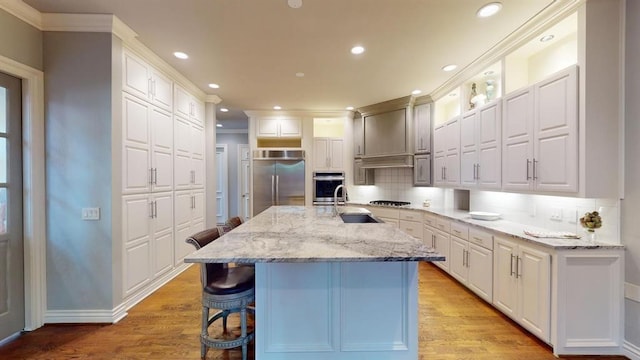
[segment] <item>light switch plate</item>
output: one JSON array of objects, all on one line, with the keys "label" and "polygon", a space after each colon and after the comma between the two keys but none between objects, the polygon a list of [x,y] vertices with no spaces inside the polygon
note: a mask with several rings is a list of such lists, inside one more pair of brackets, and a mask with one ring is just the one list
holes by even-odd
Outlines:
[{"label": "light switch plate", "polygon": [[100,218],[100,209],[99,207],[96,207],[92,208],[83,208],[82,211],[82,220],[99,220]]}]

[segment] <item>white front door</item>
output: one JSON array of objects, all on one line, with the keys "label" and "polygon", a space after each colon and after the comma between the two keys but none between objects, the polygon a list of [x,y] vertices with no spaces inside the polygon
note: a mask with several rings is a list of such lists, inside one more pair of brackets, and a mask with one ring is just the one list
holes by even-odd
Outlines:
[{"label": "white front door", "polygon": [[25,325],[24,270],[24,258],[22,194],[22,111],[21,80],[0,72],[0,341],[24,329]]},{"label": "white front door", "polygon": [[224,224],[228,218],[228,175],[227,144],[221,144],[216,146],[216,166],[217,170],[216,173],[217,177],[216,182],[216,219],[218,224]]}]

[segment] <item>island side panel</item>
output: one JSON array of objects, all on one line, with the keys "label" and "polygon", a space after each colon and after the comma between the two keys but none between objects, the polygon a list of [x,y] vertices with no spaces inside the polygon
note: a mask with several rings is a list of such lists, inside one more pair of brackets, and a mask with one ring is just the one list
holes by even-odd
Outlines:
[{"label": "island side panel", "polygon": [[343,262],[335,263],[256,263],[256,360],[348,360],[357,359],[378,360],[417,360],[418,338],[418,281],[417,262]]}]

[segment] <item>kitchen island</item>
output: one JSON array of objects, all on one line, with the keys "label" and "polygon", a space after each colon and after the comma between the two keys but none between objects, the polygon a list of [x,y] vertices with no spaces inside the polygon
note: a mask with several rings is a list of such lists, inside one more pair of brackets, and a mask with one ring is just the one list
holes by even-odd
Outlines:
[{"label": "kitchen island", "polygon": [[263,360],[318,360],[322,359],[343,360],[356,359],[379,360],[418,360],[418,283],[417,261],[441,261],[445,259],[421,242],[386,223],[345,223],[327,207],[277,206],[268,209],[209,245],[187,257],[185,262],[238,263],[256,263],[256,360]]}]

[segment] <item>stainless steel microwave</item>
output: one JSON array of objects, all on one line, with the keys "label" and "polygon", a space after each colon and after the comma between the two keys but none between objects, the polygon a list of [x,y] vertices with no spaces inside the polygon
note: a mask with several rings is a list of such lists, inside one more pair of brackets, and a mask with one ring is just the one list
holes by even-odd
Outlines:
[{"label": "stainless steel microwave", "polygon": [[[335,188],[340,185],[344,185],[345,180],[345,176],[344,172],[313,172],[313,205],[333,205]],[[342,203],[343,188],[338,190],[338,194],[339,203]]]}]

